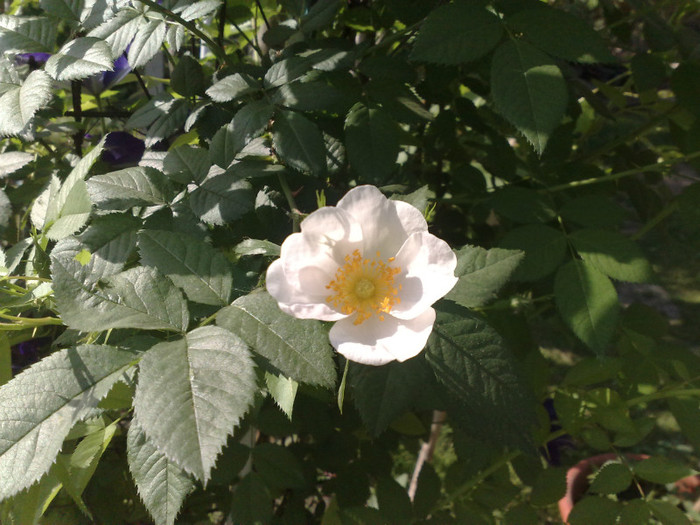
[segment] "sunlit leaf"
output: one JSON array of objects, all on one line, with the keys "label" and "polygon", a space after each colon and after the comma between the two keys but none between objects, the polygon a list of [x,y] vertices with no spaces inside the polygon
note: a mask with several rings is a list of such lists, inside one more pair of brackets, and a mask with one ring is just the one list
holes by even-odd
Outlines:
[{"label": "sunlit leaf", "polygon": [[48,471],[73,424],[90,414],[102,397],[106,395],[111,387],[138,358],[137,352],[104,345],[85,345],[58,351],[25,371],[0,389],[0,480],[0,498],[9,497],[28,487]]},{"label": "sunlit leaf", "polygon": [[155,446],[179,466],[204,482],[208,480],[216,459],[227,439],[247,410],[256,392],[254,366],[246,346],[238,337],[219,327],[205,326],[188,333],[183,339],[158,344],[144,355],[139,368],[139,380],[134,399],[135,412],[140,425]]}]

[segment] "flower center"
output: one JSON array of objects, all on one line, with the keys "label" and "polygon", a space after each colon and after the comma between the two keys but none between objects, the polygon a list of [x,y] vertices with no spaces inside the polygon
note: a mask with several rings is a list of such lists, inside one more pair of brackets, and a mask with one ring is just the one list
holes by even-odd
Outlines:
[{"label": "flower center", "polygon": [[346,315],[357,313],[354,324],[360,324],[375,314],[383,321],[385,313],[389,313],[393,306],[400,303],[399,291],[402,286],[394,284],[394,276],[400,272],[400,268],[387,265],[395,260],[392,256],[386,262],[382,260],[378,251],[375,259],[363,258],[358,249],[346,256],[344,265],[337,269],[334,279],[325,287],[333,292],[325,300]]}]

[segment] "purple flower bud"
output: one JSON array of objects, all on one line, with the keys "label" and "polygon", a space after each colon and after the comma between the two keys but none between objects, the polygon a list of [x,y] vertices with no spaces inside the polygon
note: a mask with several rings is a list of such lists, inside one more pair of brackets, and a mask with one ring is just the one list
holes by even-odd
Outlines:
[{"label": "purple flower bud", "polygon": [[20,53],[15,56],[15,62],[18,64],[28,64],[31,68],[35,68],[45,63],[51,57],[51,53],[37,52],[32,53]]},{"label": "purple flower bud", "polygon": [[50,338],[43,338],[33,339],[19,343],[11,348],[12,367],[13,373],[17,373],[26,367],[36,362],[40,359],[43,348],[50,343]]},{"label": "purple flower bud", "polygon": [[126,132],[116,131],[108,134],[105,142],[104,149],[101,155],[101,160],[115,167],[122,167],[138,164],[145,150],[145,142]]},{"label": "purple flower bud", "polygon": [[95,95],[101,93],[120,82],[127,75],[132,71],[125,55],[121,55],[114,62],[112,71],[105,71],[92,76],[84,81],[84,85],[88,91]]}]

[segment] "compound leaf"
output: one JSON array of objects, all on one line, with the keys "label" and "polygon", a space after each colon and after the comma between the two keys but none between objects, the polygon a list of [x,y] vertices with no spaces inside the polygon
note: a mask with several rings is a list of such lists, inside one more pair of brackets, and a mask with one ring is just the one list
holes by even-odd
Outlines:
[{"label": "compound leaf", "polygon": [[0,389],[0,499],[5,499],[30,486],[49,470],[73,424],[89,415],[114,384],[139,357],[135,351],[103,345],[83,345],[77,347],[61,350],[45,358],[14,378]]},{"label": "compound leaf", "polygon": [[205,326],[188,333],[180,340],[161,343],[153,347],[144,355],[139,368],[139,381],[134,398],[135,413],[140,425],[156,447],[179,466],[206,484],[218,455],[235,426],[243,416],[252,402],[256,391],[254,365],[246,345],[237,337],[228,331],[214,326]]}]

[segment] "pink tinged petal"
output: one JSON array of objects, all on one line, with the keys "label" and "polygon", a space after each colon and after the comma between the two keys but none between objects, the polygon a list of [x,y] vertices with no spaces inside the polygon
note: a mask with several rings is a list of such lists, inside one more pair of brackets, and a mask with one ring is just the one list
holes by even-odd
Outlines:
[{"label": "pink tinged petal", "polygon": [[315,319],[325,321],[336,321],[347,316],[333,310],[325,301],[327,293],[321,296],[307,293],[302,289],[292,286],[284,273],[284,265],[281,259],[277,259],[268,267],[266,279],[266,287],[271,296],[276,299],[281,310],[287,314],[302,319]]},{"label": "pink tinged petal", "polygon": [[359,363],[378,366],[395,360],[404,361],[417,355],[422,351],[432,330],[436,315],[434,309],[430,308],[412,320],[401,320],[388,315],[381,321],[375,316],[358,325],[353,324],[353,316],[336,322],[329,334],[331,343],[337,351],[348,359]]},{"label": "pink tinged petal", "polygon": [[395,255],[408,237],[414,233],[427,230],[427,224],[420,211],[408,204],[400,201],[392,201],[388,199],[374,186],[365,185],[356,187],[348,192],[337,204],[337,208],[349,214],[356,223],[360,224],[363,234],[363,243],[362,252],[365,257],[373,257],[378,250],[383,258],[387,258]]},{"label": "pink tinged petal", "polygon": [[392,308],[391,315],[401,319],[412,319],[418,316],[451,290],[458,280],[454,273],[457,261],[454,253],[446,242],[427,232],[413,234],[404,244],[392,264],[401,268],[401,273],[394,282],[401,287],[399,294],[401,302]]}]

